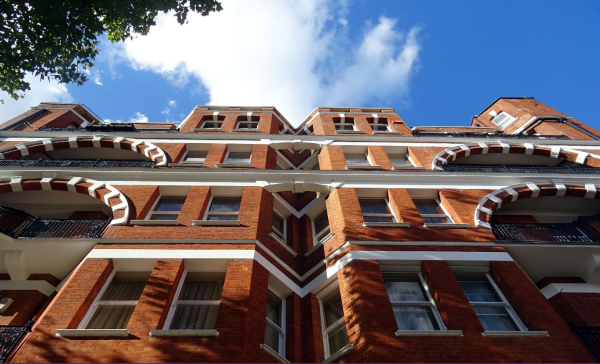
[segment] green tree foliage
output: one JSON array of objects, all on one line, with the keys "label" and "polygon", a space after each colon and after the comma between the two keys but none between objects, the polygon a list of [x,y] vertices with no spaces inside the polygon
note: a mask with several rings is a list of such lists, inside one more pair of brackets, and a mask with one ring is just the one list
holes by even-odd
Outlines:
[{"label": "green tree foliage", "polygon": [[61,83],[73,83],[81,86],[87,79],[84,70],[94,65],[93,61],[99,52],[97,37],[105,33],[112,42],[117,42],[132,38],[137,34],[146,35],[155,22],[155,17],[161,12],[174,11],[179,23],[185,24],[189,10],[205,16],[214,11],[222,10],[221,4],[215,0],[26,0],[0,0],[0,90],[7,92],[16,100],[20,93],[30,89],[29,83],[24,81],[25,74],[31,71],[36,77],[54,79]]}]

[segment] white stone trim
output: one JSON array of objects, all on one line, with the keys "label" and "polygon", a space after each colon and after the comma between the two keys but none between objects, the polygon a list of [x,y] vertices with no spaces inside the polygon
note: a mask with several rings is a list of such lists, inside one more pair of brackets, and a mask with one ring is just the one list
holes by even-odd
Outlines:
[{"label": "white stone trim", "polygon": [[207,330],[149,330],[149,336],[154,337],[163,337],[184,336],[212,337],[219,336],[218,330],[212,330]]},{"label": "white stone trim", "polygon": [[591,199],[595,198],[596,193],[597,191],[597,189],[595,185],[590,183],[591,184],[585,184],[586,192],[584,196],[584,198]]},{"label": "white stone trim", "polygon": [[23,191],[21,183],[22,181],[22,177],[20,176],[15,176],[11,178],[10,183],[12,191],[13,192],[19,192]]},{"label": "white stone trim", "polygon": [[46,281],[42,280],[8,280],[4,281],[0,281],[0,291],[7,290],[36,290],[47,296],[49,296],[54,293],[56,287]]},{"label": "white stone trim", "polygon": [[127,329],[56,329],[56,337],[122,337],[126,337],[130,334]]},{"label": "white stone trim", "polygon": [[532,192],[530,198],[534,198],[538,197],[540,192],[540,188],[535,184],[530,182],[527,182],[526,185]]},{"label": "white stone trim", "polygon": [[600,285],[595,284],[583,283],[551,283],[541,289],[541,293],[548,299],[560,293],[595,293],[600,294]]},{"label": "white stone trim", "polygon": [[29,152],[27,146],[24,144],[19,144],[14,146],[20,151],[22,157],[23,156],[28,156],[29,154]]},{"label": "white stone trim", "polygon": [[70,148],[73,149],[77,149],[78,147],[77,141],[79,137],[77,136],[69,136],[68,140]]},{"label": "white stone trim", "polygon": [[396,336],[463,336],[462,330],[397,330],[395,333]]}]

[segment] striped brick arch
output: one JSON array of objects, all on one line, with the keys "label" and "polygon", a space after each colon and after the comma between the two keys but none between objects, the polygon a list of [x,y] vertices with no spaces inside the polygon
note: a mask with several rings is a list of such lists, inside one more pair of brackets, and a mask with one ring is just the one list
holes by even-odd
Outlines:
[{"label": "striped brick arch", "polygon": [[127,200],[123,194],[114,187],[110,185],[81,177],[74,177],[69,180],[63,179],[56,179],[51,177],[32,179],[25,179],[21,177],[13,177],[9,180],[0,182],[0,193],[5,193],[31,191],[41,190],[46,191],[64,191],[89,195],[102,201],[111,208],[114,215],[110,225],[124,225],[128,222],[130,208]]},{"label": "striped brick arch", "polygon": [[154,161],[157,161],[157,165],[162,166],[167,166],[167,159],[163,150],[151,143],[141,140],[118,137],[96,136],[92,137],[80,136],[72,136],[67,138],[55,138],[20,144],[5,148],[0,149],[0,159],[15,159],[37,153],[63,149],[68,149],[85,148],[89,147],[94,148],[111,148],[129,150],[142,154]]},{"label": "striped brick arch", "polygon": [[558,146],[549,147],[537,146],[528,143],[522,144],[507,144],[502,142],[486,143],[480,142],[480,143],[469,145],[462,145],[444,150],[436,156],[432,162],[432,170],[442,170],[441,164],[447,164],[458,159],[472,155],[497,153],[502,154],[511,154],[534,155],[552,158],[562,159],[594,167],[600,167],[600,155],[574,150],[565,149]]},{"label": "striped brick arch", "polygon": [[600,199],[600,193],[598,189],[600,186],[593,184],[584,184],[540,183],[537,184],[529,182],[499,189],[485,196],[479,203],[475,212],[475,223],[477,227],[491,229],[490,220],[494,211],[498,210],[502,206],[515,201],[523,199],[550,196],[555,196],[559,197],[564,196],[576,197],[592,199]]}]

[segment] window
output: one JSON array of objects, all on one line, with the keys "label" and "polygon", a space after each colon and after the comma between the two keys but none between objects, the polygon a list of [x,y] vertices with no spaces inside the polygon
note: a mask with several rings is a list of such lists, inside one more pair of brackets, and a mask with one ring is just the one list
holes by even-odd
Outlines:
[{"label": "window", "polygon": [[270,290],[269,289],[267,299],[267,312],[265,334],[265,344],[282,356],[285,356],[285,325],[284,327],[285,320],[284,316],[285,308],[285,300]]},{"label": "window", "polygon": [[386,199],[359,199],[361,209],[365,222],[387,222],[391,223],[396,221],[393,215]]},{"label": "window", "polygon": [[177,220],[179,214],[184,204],[186,197],[172,197],[160,196],[150,212],[149,212],[145,220]]},{"label": "window", "polygon": [[504,129],[510,125],[518,119],[518,118],[514,117],[509,114],[505,112],[501,112],[499,115],[495,116],[492,120],[492,122],[499,126],[502,129]]},{"label": "window", "polygon": [[333,118],[334,124],[336,131],[353,131],[355,130],[354,125],[354,119],[352,118],[347,118],[342,114],[341,113],[339,118]]},{"label": "window", "polygon": [[413,201],[425,223],[454,223],[447,215],[438,199],[421,199]]},{"label": "window", "polygon": [[233,221],[238,220],[239,211],[241,203],[241,198],[232,198],[216,197],[212,197],[210,205],[207,212],[206,212],[204,220],[213,221],[221,220],[222,221]]},{"label": "window", "polygon": [[274,211],[273,212],[272,231],[278,238],[284,242],[286,242],[286,221],[284,218]]},{"label": "window", "polygon": [[226,158],[225,162],[228,163],[250,163],[251,157],[251,152],[228,152]]},{"label": "window", "polygon": [[406,154],[389,154],[388,157],[393,167],[394,166],[404,166],[411,165],[411,163],[409,162]]},{"label": "window", "polygon": [[312,220],[314,236],[315,245],[324,241],[330,234],[330,230],[328,218],[327,211],[325,210],[314,219]]},{"label": "window", "polygon": [[346,164],[351,165],[357,164],[366,165],[370,165],[368,155],[363,153],[363,154],[345,154]]},{"label": "window", "polygon": [[236,129],[241,130],[250,129],[254,130],[258,129],[258,125],[259,121],[239,121],[236,127]]},{"label": "window", "polygon": [[171,330],[208,330],[215,329],[215,325],[219,308],[224,282],[224,274],[220,273],[194,272],[186,272],[182,280],[183,284],[180,285],[165,324]]},{"label": "window", "polygon": [[224,116],[219,117],[215,114],[214,116],[213,114],[212,120],[205,120],[202,125],[200,129],[220,129],[224,120]]},{"label": "window", "polygon": [[324,343],[324,347],[325,357],[327,358],[341,349],[348,344],[348,340],[343,309],[339,288],[337,288],[321,300],[322,320]]},{"label": "window", "polygon": [[183,159],[182,163],[204,163],[205,160],[208,152],[206,151],[189,151],[185,156],[184,161]]},{"label": "window", "polygon": [[489,274],[477,274],[475,275],[457,275],[457,280],[466,296],[473,308],[482,325],[486,331],[526,331],[525,327],[495,283]]},{"label": "window", "polygon": [[150,274],[149,272],[117,272],[112,274],[107,283],[99,293],[94,303],[82,321],[80,327],[87,329],[125,329],[139,299],[143,291]]},{"label": "window", "polygon": [[386,118],[381,118],[375,117],[373,118],[369,118],[368,120],[373,132],[383,132],[390,131],[387,120]]},{"label": "window", "polygon": [[385,284],[393,309],[399,330],[446,330],[432,298],[420,273],[390,273],[383,276]]}]

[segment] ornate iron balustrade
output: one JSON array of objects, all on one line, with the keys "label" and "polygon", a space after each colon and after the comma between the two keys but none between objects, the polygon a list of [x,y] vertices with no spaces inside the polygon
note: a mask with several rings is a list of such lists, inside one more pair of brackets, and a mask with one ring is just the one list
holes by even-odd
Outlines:
[{"label": "ornate iron balustrade", "polygon": [[37,159],[39,160],[16,159],[8,159],[6,160],[0,160],[0,167],[26,167],[49,168],[152,168],[156,166],[156,161],[130,160],[51,160]]},{"label": "ornate iron balustrade", "polygon": [[502,132],[491,133],[479,132],[435,132],[417,131],[412,133],[414,137],[435,137],[458,138],[481,138],[504,139],[524,139],[543,140],[547,139],[560,140],[570,140],[569,136],[561,135],[527,135],[519,134],[515,135],[511,134],[505,134]]},{"label": "ornate iron balustrade", "polygon": [[64,128],[48,127],[44,126],[38,129],[39,131],[60,132],[80,132],[84,131],[105,132],[127,132],[150,133],[178,133],[178,129],[156,128],[137,128],[132,125],[117,125],[112,124],[108,125],[89,125],[85,128],[80,128],[68,127]]},{"label": "ornate iron balustrade", "polygon": [[42,219],[36,218],[22,211],[5,207],[0,207],[0,232],[5,234],[14,238],[67,238],[71,239],[84,238],[99,238],[110,223],[113,218],[103,219]]},{"label": "ornate iron balustrade", "polygon": [[31,332],[31,326],[33,325],[33,321],[29,320],[27,324],[23,325],[0,325],[0,362],[4,363],[7,359],[13,350],[27,332]]},{"label": "ornate iron balustrade", "polygon": [[581,340],[595,357],[596,361],[600,363],[600,327],[582,326],[577,326],[570,322],[571,331],[575,333],[579,336]]},{"label": "ornate iron balustrade", "polygon": [[456,164],[442,164],[441,167],[446,172],[460,172],[483,173],[541,173],[564,174],[600,174],[600,168],[587,167],[585,166],[580,167],[558,166],[554,167],[550,166],[513,165],[478,165]]}]

